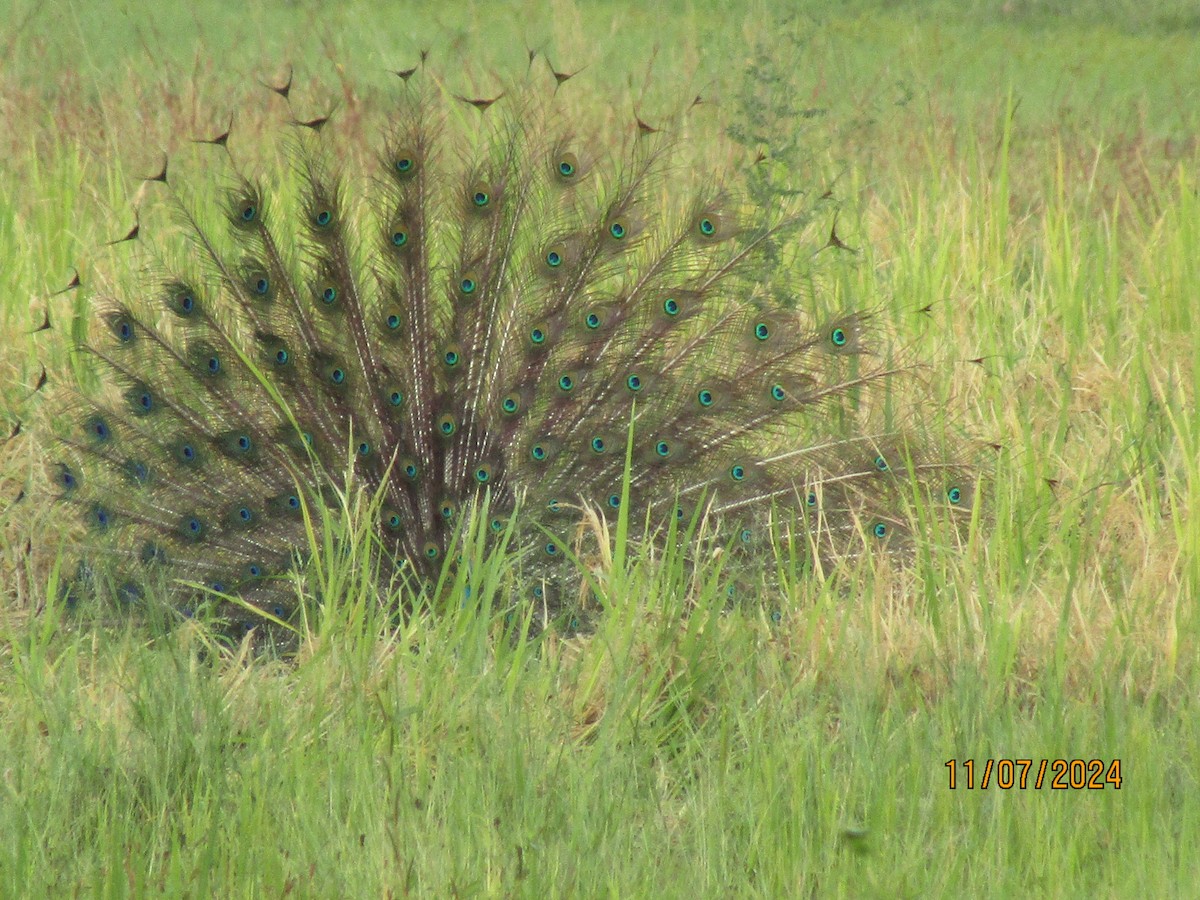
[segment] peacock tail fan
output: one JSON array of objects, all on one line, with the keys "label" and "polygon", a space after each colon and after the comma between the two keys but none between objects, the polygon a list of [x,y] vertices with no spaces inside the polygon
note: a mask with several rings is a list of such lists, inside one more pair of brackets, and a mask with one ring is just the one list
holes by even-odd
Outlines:
[{"label": "peacock tail fan", "polygon": [[521,596],[550,610],[578,590],[581,509],[613,523],[625,507],[635,538],[652,539],[676,523],[695,525],[738,558],[767,553],[782,537],[823,562],[879,548],[900,553],[912,537],[914,498],[966,522],[974,505],[975,469],[922,439],[911,418],[879,413],[920,390],[913,360],[887,346],[878,316],[869,308],[814,315],[800,263],[813,255],[810,227],[827,223],[830,201],[798,192],[767,209],[750,204],[730,166],[696,174],[682,165],[669,128],[651,129],[634,117],[615,127],[571,114],[557,79],[507,85],[496,101],[464,99],[421,70],[400,82],[369,154],[347,146],[336,116],[298,121],[288,91],[275,88],[274,103],[289,106],[286,167],[254,176],[242,167],[237,128],[197,147],[216,176],[190,184],[166,164],[147,181],[158,228],[142,222],[111,249],[137,259],[139,284],[79,298],[76,368],[50,478],[67,508],[78,565],[70,596],[100,583],[125,603],[164,589],[187,609],[212,592],[283,621],[293,614],[297,592],[285,575],[309,553],[315,506],[360,488],[370,497],[381,594],[402,577],[433,585],[457,559],[456,537],[484,497],[488,531],[517,545],[532,584]]}]

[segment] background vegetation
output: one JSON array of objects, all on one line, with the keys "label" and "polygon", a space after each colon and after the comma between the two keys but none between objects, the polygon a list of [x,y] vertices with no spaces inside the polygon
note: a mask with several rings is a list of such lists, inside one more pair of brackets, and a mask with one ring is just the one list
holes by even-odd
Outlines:
[{"label": "background vegetation", "polygon": [[[1200,881],[1200,641],[1199,342],[1194,333],[1200,277],[1200,18],[1185,0],[846,4],[651,4],[206,2],[184,5],[16,1],[0,36],[0,409],[9,438],[0,443],[0,895],[434,895],[1189,896]],[[317,113],[336,101],[349,130],[385,110],[396,77],[426,46],[443,77],[479,93],[525,73],[529,47],[576,76],[562,99],[624,129],[633,117],[672,122],[698,165],[771,153],[771,176],[836,191],[839,235],[858,252],[823,259],[822,284],[832,303],[883,308],[899,338],[928,363],[929,403],[989,450],[988,515],[962,548],[928,547],[909,568],[855,564],[730,611],[705,575],[636,555],[609,570],[594,635],[547,634],[534,643],[505,638],[504,597],[485,577],[472,608],[386,632],[366,592],[331,560],[319,577],[331,602],[287,665],[217,648],[203,628],[112,627],[60,608],[51,580],[63,526],[39,472],[53,449],[37,422],[41,365],[62,367],[62,342],[34,331],[48,308],[61,338],[75,301],[55,294],[74,274],[137,283],[101,246],[130,228],[141,177],[196,136],[269,131],[280,118],[261,85],[297,68],[297,103]],[[1099,790],[1001,789],[949,789],[947,759],[1121,759],[1123,782]]]}]

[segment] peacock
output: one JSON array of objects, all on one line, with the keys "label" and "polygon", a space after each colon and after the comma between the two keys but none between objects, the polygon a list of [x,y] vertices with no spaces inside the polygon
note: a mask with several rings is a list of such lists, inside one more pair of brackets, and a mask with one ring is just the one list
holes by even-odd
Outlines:
[{"label": "peacock", "polygon": [[678,165],[671,134],[634,116],[615,136],[575,122],[560,104],[565,77],[539,88],[535,78],[483,99],[457,94],[422,68],[401,71],[394,106],[371,158],[349,172],[333,117],[302,119],[291,112],[291,80],[270,87],[288,110],[292,189],[273,190],[241,168],[226,132],[202,140],[224,190],[199,197],[177,185],[168,160],[145,180],[175,219],[162,252],[135,226],[115,247],[148,247],[141,290],[96,292],[77,324],[78,369],[51,478],[80,530],[76,581],[128,602],[143,598],[152,582],[187,605],[206,592],[288,619],[296,593],[284,577],[307,547],[312,507],[357,484],[372,497],[383,590],[399,574],[429,585],[454,561],[465,520],[483,514],[486,532],[518,544],[538,591],[578,564],[578,525],[585,512],[612,523],[624,511],[637,535],[650,541],[673,523],[702,523],[733,551],[753,553],[785,533],[803,537],[814,558],[898,549],[912,533],[911,500],[920,496],[962,521],[973,510],[973,469],[923,444],[909,428],[870,426],[865,402],[913,366],[882,350],[873,311],[856,309],[820,315],[804,309],[786,271],[796,237],[822,213],[825,199],[754,204],[730,177],[696,176]]}]

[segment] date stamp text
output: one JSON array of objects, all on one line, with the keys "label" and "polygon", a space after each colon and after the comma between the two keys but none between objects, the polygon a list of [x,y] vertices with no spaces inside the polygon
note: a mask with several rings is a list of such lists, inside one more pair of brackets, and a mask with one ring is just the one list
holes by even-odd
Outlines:
[{"label": "date stamp text", "polygon": [[949,787],[952,791],[963,787],[967,790],[997,788],[1004,790],[1019,789],[1083,790],[1120,789],[1122,781],[1121,760],[1117,758],[1107,761],[1099,759],[1040,759],[989,759],[984,760],[964,759],[950,759],[945,764],[949,774]]}]

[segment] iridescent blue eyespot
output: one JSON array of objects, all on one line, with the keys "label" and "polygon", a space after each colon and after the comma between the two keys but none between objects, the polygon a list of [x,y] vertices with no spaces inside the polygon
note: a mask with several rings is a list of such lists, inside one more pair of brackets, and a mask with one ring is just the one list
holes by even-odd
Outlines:
[{"label": "iridescent blue eyespot", "polygon": [[715,233],[716,229],[715,225],[711,219],[704,217],[699,222],[699,229],[702,235],[706,236],[711,236]]},{"label": "iridescent blue eyespot", "polygon": [[880,472],[884,472],[888,471],[890,467],[886,458],[881,455],[875,458],[874,463],[875,468]]},{"label": "iridescent blue eyespot", "polygon": [[601,320],[600,316],[593,312],[588,314],[585,318],[585,325],[590,330],[596,330],[601,324]]},{"label": "iridescent blue eyespot", "polygon": [[321,298],[325,304],[330,305],[336,302],[338,295],[337,291],[333,286],[328,286],[322,291]]},{"label": "iridescent blue eyespot", "polygon": [[947,499],[952,504],[959,504],[962,500],[962,491],[957,487],[952,487],[947,492]]},{"label": "iridescent blue eyespot", "polygon": [[92,519],[95,525],[101,529],[107,529],[111,523],[111,517],[109,512],[103,506],[97,505],[92,509]]},{"label": "iridescent blue eyespot", "polygon": [[609,232],[614,239],[621,240],[626,236],[626,227],[620,222],[614,222],[610,225]]},{"label": "iridescent blue eyespot", "polygon": [[671,453],[671,446],[666,440],[659,440],[655,446],[655,453],[661,458],[668,458]]},{"label": "iridescent blue eyespot", "polygon": [[388,401],[390,405],[397,408],[403,405],[404,401],[404,394],[398,390],[394,390],[388,394]]},{"label": "iridescent blue eyespot", "polygon": [[358,454],[363,457],[370,456],[372,448],[370,442],[363,441],[358,445],[357,450]]},{"label": "iridescent blue eyespot", "polygon": [[556,268],[560,266],[562,262],[562,256],[556,251],[552,250],[547,253],[546,259],[547,265],[552,268]]},{"label": "iridescent blue eyespot", "polygon": [[643,384],[640,376],[631,373],[626,380],[626,387],[632,392],[639,392],[642,388]]},{"label": "iridescent blue eyespot", "polygon": [[779,384],[774,384],[770,390],[771,395],[774,400],[781,403],[786,397],[786,393],[783,387]]},{"label": "iridescent blue eyespot", "polygon": [[565,374],[559,377],[557,384],[560,390],[564,392],[570,392],[574,386],[574,381],[570,375]]},{"label": "iridescent blue eyespot", "polygon": [[887,536],[888,529],[885,523],[879,522],[873,526],[872,531],[875,537],[881,539]]},{"label": "iridescent blue eyespot", "polygon": [[755,325],[754,334],[757,340],[764,341],[768,339],[770,335],[770,329],[768,325],[760,322]]},{"label": "iridescent blue eyespot", "polygon": [[730,468],[729,473],[732,479],[739,482],[745,479],[746,473],[743,465],[736,464]]},{"label": "iridescent blue eyespot", "polygon": [[616,494],[611,494],[607,499],[607,503],[610,508],[616,509],[620,507],[621,503],[620,495]]},{"label": "iridescent blue eyespot", "polygon": [[248,223],[253,222],[257,215],[257,209],[255,205],[251,204],[246,204],[242,209],[240,215],[243,222]]},{"label": "iridescent blue eyespot", "polygon": [[290,361],[290,355],[286,349],[279,349],[276,353],[274,358],[277,365],[284,366]]},{"label": "iridescent blue eyespot", "polygon": [[712,406],[715,402],[715,398],[711,391],[706,389],[703,389],[697,393],[697,400],[701,406],[707,408]]},{"label": "iridescent blue eyespot", "polygon": [[599,454],[604,453],[606,449],[605,441],[601,437],[597,436],[591,439],[589,445],[593,452]]},{"label": "iridescent blue eyespot", "polygon": [[398,248],[404,247],[408,241],[408,234],[405,230],[394,230],[391,236],[391,241],[394,246]]},{"label": "iridescent blue eyespot", "polygon": [[59,482],[65,490],[70,491],[74,490],[78,484],[78,480],[70,468],[64,464],[59,464]]},{"label": "iridescent blue eyespot", "polygon": [[839,327],[832,330],[830,337],[833,344],[838,347],[844,346],[848,340],[845,330]]},{"label": "iridescent blue eyespot", "polygon": [[346,374],[344,370],[340,368],[335,368],[330,372],[329,379],[333,385],[341,385],[345,382]]},{"label": "iridescent blue eyespot", "polygon": [[531,342],[536,345],[540,345],[544,343],[547,338],[543,329],[535,327],[531,330],[530,335]]},{"label": "iridescent blue eyespot", "polygon": [[531,448],[531,456],[534,461],[544,461],[548,454],[546,448],[538,443]]},{"label": "iridescent blue eyespot", "polygon": [[663,302],[663,309],[666,314],[672,317],[677,315],[680,311],[680,304],[674,298],[669,298]]},{"label": "iridescent blue eyespot", "polygon": [[401,319],[399,315],[395,314],[389,314],[385,320],[385,325],[389,331],[394,332],[398,330],[401,324]]},{"label": "iridescent blue eyespot", "polygon": [[488,193],[482,190],[478,190],[473,195],[472,199],[476,207],[483,208],[487,206],[490,200]]},{"label": "iridescent blue eyespot", "polygon": [[93,439],[100,443],[107,442],[111,436],[111,432],[108,425],[102,418],[96,416],[89,419],[86,424],[85,429]]},{"label": "iridescent blue eyespot", "polygon": [[462,279],[459,286],[462,294],[467,295],[473,294],[477,287],[476,282],[472,279],[468,277]]},{"label": "iridescent blue eyespot", "polygon": [[270,282],[268,278],[263,276],[255,280],[253,287],[254,291],[261,296],[265,296],[270,291]]}]

